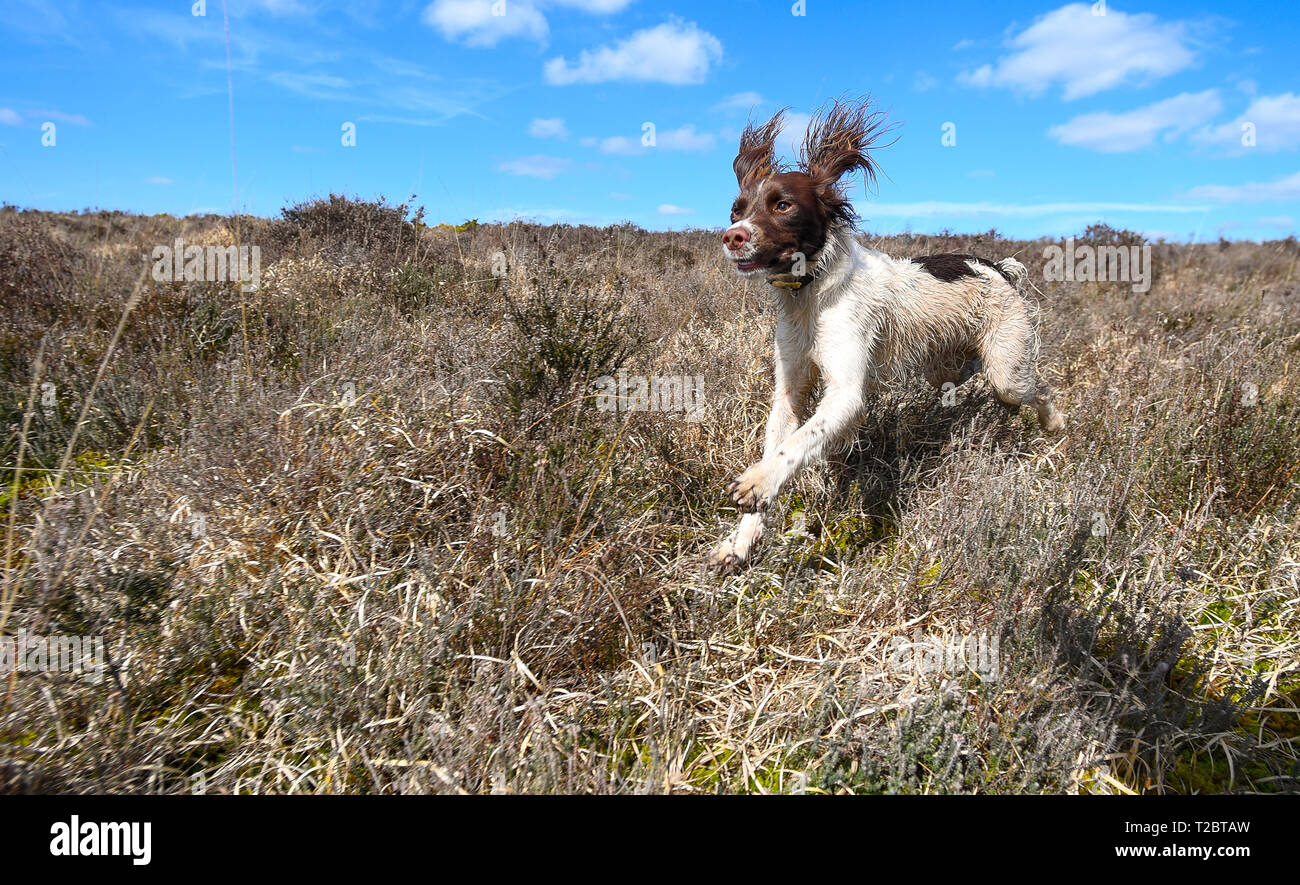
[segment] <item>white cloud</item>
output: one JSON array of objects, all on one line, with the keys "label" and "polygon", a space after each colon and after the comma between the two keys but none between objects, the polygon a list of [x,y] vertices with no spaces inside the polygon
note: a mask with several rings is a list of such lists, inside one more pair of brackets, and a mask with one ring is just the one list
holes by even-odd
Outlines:
[{"label": "white cloud", "polygon": [[568,137],[569,133],[562,118],[533,118],[529,128],[529,135],[538,138],[558,138],[563,139]]},{"label": "white cloud", "polygon": [[[447,41],[459,41],[473,47],[492,47],[505,38],[522,38],[544,43],[549,34],[549,27],[543,13],[529,0],[507,0],[499,6],[495,0],[435,0],[422,12],[422,19],[427,25],[436,28]],[[493,15],[494,7],[505,14]]]},{"label": "white cloud", "polygon": [[[566,8],[589,14],[605,15],[620,12],[634,0],[435,0],[423,10],[422,19],[426,24],[438,30],[447,41],[461,41],[471,47],[492,47],[503,39],[522,38],[544,43],[548,39],[550,28],[543,10],[552,7]],[[267,3],[294,4],[298,0],[260,0]]]},{"label": "white cloud", "polygon": [[1252,182],[1240,185],[1202,185],[1190,189],[1187,194],[1189,198],[1210,200],[1217,203],[1248,203],[1291,200],[1300,200],[1300,171],[1288,176],[1264,183]]},{"label": "white cloud", "polygon": [[613,155],[632,156],[644,154],[654,150],[700,152],[711,150],[716,146],[716,135],[705,132],[697,132],[691,123],[677,129],[656,131],[655,146],[649,147],[643,144],[641,136],[613,136],[602,139],[586,137],[579,142],[586,147],[597,147],[601,153]]},{"label": "white cloud", "polygon": [[630,199],[631,195],[625,193],[617,192],[610,192],[609,195],[610,198],[622,200]]},{"label": "white cloud", "polygon": [[1031,204],[1015,204],[984,202],[923,201],[910,203],[872,203],[864,207],[863,213],[875,217],[912,217],[993,215],[1017,218],[1023,218],[1072,213],[1094,214],[1111,212],[1188,213],[1207,211],[1207,207],[1181,204],[1157,204],[1102,202],[1066,202]]},{"label": "white cloud", "polygon": [[174,183],[172,179],[162,176],[151,176],[144,179],[146,183],[157,185],[171,185]]},{"label": "white cloud", "polygon": [[546,63],[544,68],[545,80],[553,85],[587,84],[614,81],[656,82],[677,85],[701,83],[705,80],[711,66],[721,59],[723,50],[719,40],[696,25],[674,18],[663,24],[636,32],[612,47],[604,46],[594,50],[583,50],[576,62],[571,65],[564,57],[556,57]]},{"label": "white cloud", "polygon": [[1108,153],[1131,151],[1150,146],[1162,131],[1168,140],[1206,121],[1221,111],[1222,105],[1217,90],[1208,90],[1197,94],[1186,93],[1130,111],[1120,113],[1102,112],[1081,115],[1048,130],[1048,135],[1060,143]]},{"label": "white cloud", "polygon": [[648,150],[639,139],[626,136],[612,136],[602,139],[584,139],[583,143],[588,146],[597,146],[601,153],[613,155],[632,156],[643,154]]},{"label": "white cloud", "polygon": [[1072,3],[1046,14],[1008,41],[1011,53],[958,77],[959,82],[972,86],[1010,88],[1036,97],[1056,83],[1062,84],[1064,100],[1074,100],[1128,83],[1153,81],[1185,69],[1195,62],[1195,54],[1186,44],[1186,24],[1162,21],[1150,13],[1128,14],[1108,7],[1104,15],[1094,15],[1090,3]]},{"label": "white cloud", "polygon": [[1266,152],[1293,150],[1300,147],[1300,96],[1289,92],[1281,95],[1256,97],[1244,112],[1232,122],[1204,129],[1194,134],[1193,139],[1199,143],[1222,145],[1244,149],[1242,142],[1245,124],[1253,124],[1255,139],[1255,149]]},{"label": "white cloud", "polygon": [[568,7],[591,13],[602,14],[609,14],[618,12],[630,5],[634,0],[550,0],[555,6]]},{"label": "white cloud", "polygon": [[571,164],[567,159],[542,155],[530,155],[500,163],[498,168],[502,171],[515,175],[538,178],[549,180],[566,171],[570,168]]},{"label": "white cloud", "polygon": [[681,207],[671,204],[663,204],[658,207],[658,213],[662,215],[671,216],[678,216],[691,215],[695,214],[695,210]]},{"label": "white cloud", "polygon": [[9,108],[0,107],[0,124],[14,126],[22,126],[25,122],[21,116],[15,111]]},{"label": "white cloud", "polygon": [[697,152],[710,150],[716,145],[716,137],[710,133],[697,133],[693,125],[688,124],[674,130],[669,130],[657,133],[656,146],[661,149],[668,150]]},{"label": "white cloud", "polygon": [[754,107],[765,103],[762,95],[755,91],[746,91],[730,95],[714,106],[713,110],[741,110],[748,111]]}]

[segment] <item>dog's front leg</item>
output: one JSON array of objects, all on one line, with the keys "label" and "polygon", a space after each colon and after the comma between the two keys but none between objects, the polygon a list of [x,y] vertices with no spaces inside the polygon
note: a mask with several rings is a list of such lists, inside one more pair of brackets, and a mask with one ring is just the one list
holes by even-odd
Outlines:
[{"label": "dog's front leg", "polygon": [[768,508],[782,488],[806,465],[823,457],[830,448],[848,436],[855,430],[864,406],[864,395],[862,383],[855,378],[856,383],[836,383],[830,379],[821,403],[810,419],[729,485],[728,493],[740,509],[749,512],[762,512]]},{"label": "dog's front leg", "polygon": [[[813,381],[811,362],[805,352],[792,356],[792,348],[782,348],[780,335],[778,336],[775,382],[772,406],[766,424],[763,458],[773,457],[782,443],[796,431],[806,411],[808,395]],[[754,511],[745,513],[734,531],[714,548],[709,558],[713,566],[724,571],[734,570],[748,560],[764,529],[764,512]]]}]

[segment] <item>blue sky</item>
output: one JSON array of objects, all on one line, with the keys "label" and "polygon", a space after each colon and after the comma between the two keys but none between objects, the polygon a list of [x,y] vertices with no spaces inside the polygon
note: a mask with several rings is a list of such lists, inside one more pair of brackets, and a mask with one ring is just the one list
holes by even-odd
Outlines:
[{"label": "blue sky", "polygon": [[[1102,4],[749,0],[686,3],[655,0],[352,0],[219,0],[136,3],[6,0],[0,5],[0,201],[59,211],[95,207],[150,213],[245,212],[274,216],[285,205],[333,191],[402,200],[415,193],[430,222],[510,219],[603,224],[628,220],[651,229],[722,226],[736,189],[730,162],[744,119],[790,106],[792,141],[812,109],[828,98],[870,93],[896,124],[896,143],[876,154],[884,175],[870,194],[858,180],[851,188],[866,231],[999,230],[1013,236],[1063,236],[1098,220],[1170,239],[1277,238],[1296,232],[1300,211],[1300,8],[1293,2]],[[235,171],[232,167],[228,77],[233,85]],[[355,124],[355,147],[342,144],[348,123]],[[646,124],[653,124],[654,146],[642,145]]]}]

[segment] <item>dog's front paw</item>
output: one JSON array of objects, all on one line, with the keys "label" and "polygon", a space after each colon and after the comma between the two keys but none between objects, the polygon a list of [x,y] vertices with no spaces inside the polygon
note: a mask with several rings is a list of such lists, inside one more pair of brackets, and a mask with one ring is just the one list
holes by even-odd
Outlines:
[{"label": "dog's front paw", "polygon": [[734,574],[749,562],[755,543],[763,532],[762,521],[755,517],[751,516],[742,519],[741,523],[731,535],[713,548],[707,559],[708,566],[714,571],[724,575]]},{"label": "dog's front paw", "polygon": [[727,487],[727,494],[741,511],[766,511],[775,497],[778,490],[772,470],[761,461],[751,466]]},{"label": "dog's front paw", "polygon": [[738,550],[733,538],[728,538],[715,546],[708,556],[707,563],[710,569],[717,573],[724,575],[734,574],[744,565],[747,559],[747,551]]}]

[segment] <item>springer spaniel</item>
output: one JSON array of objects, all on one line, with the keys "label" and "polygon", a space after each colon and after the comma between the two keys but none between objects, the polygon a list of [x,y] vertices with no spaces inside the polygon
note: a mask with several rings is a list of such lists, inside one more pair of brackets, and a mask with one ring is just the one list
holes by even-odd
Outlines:
[{"label": "springer spaniel", "polygon": [[[1034,306],[1021,295],[1028,271],[1012,257],[995,262],[960,253],[901,260],[861,246],[854,236],[857,216],[840,186],[841,176],[858,169],[874,181],[876,166],[869,153],[884,130],[884,117],[864,103],[833,103],[815,116],[803,142],[798,171],[785,171],[778,163],[774,146],[782,128],[784,110],[761,126],[747,125],[733,165],[740,188],[722,244],[723,255],[742,276],[764,278],[773,288],[778,315],[775,338],[775,390],[761,459],[729,484],[727,493],[743,514],[737,528],[709,554],[712,565],[726,573],[746,562],[763,530],[764,514],[780,491],[801,469],[852,437],[872,393],[919,370],[932,385],[959,384],[982,369],[1000,399],[1009,406],[1032,405],[1045,432],[1061,432],[1065,421],[1035,373],[1039,347]],[[809,417],[806,402],[817,374],[824,383],[824,395]]]}]

